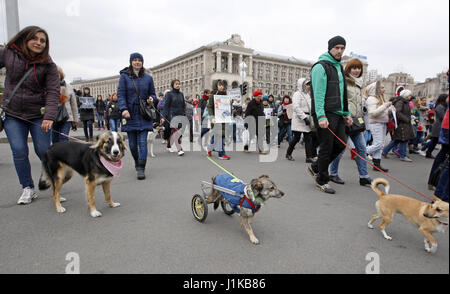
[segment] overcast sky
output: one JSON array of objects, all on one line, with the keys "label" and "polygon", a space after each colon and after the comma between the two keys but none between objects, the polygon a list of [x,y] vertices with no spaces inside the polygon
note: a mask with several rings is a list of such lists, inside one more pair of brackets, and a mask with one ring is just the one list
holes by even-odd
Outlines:
[{"label": "overcast sky", "polygon": [[[225,41],[235,33],[240,34],[247,47],[260,51],[314,61],[327,50],[327,40],[336,35],[342,35],[347,41],[346,55],[352,52],[368,57],[369,69],[377,69],[382,76],[401,71],[409,73],[419,82],[449,68],[449,0],[331,0],[240,0],[220,1],[192,0],[188,1],[172,0],[143,1],[139,0],[19,0],[19,10],[20,26],[37,25],[48,31],[51,45],[51,55],[55,62],[63,68],[69,82],[75,77],[87,79],[116,75],[128,65],[130,53],[138,51],[144,55],[144,66],[148,68],[157,65],[214,41]],[[6,42],[5,30],[5,11],[0,12],[0,42]],[[4,11],[4,2],[0,6]]]}]

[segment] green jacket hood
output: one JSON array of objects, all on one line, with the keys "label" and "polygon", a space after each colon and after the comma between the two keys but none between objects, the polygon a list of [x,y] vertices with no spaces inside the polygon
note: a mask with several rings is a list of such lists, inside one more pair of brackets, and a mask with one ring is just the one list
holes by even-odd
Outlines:
[{"label": "green jacket hood", "polygon": [[340,62],[333,58],[329,52],[327,52],[323,54],[319,57],[319,61],[326,61],[330,62],[334,65],[340,64]]}]

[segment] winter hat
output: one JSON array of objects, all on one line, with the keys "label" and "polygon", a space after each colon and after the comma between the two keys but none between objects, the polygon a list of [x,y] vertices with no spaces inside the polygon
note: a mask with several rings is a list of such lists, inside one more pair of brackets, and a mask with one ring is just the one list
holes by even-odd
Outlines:
[{"label": "winter hat", "polygon": [[264,95],[263,94],[262,91],[258,90],[253,93],[253,97],[260,96]]},{"label": "winter hat", "polygon": [[342,45],[346,46],[346,42],[344,38],[340,36],[336,36],[334,37],[328,41],[328,50],[330,50],[336,46],[337,45]]},{"label": "winter hat", "polygon": [[134,59],[139,58],[142,62],[143,63],[144,63],[144,59],[142,55],[139,53],[132,53],[130,56],[130,65]]},{"label": "winter hat", "polygon": [[268,100],[268,95],[264,95],[262,99],[262,101],[268,101],[269,99]]},{"label": "winter hat", "polygon": [[409,90],[406,89],[402,91],[401,90],[400,95],[401,97],[406,98],[410,96],[411,94],[412,96],[412,92]]}]

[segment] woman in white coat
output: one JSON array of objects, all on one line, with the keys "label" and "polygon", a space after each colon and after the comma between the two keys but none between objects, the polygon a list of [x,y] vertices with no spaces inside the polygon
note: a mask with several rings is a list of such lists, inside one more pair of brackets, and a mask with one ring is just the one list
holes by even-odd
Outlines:
[{"label": "woman in white coat", "polygon": [[306,163],[312,163],[317,155],[317,151],[314,146],[311,129],[312,120],[310,120],[311,102],[310,92],[311,86],[311,81],[304,78],[298,79],[298,90],[294,93],[292,101],[293,107],[293,114],[291,126],[293,137],[286,154],[286,158],[291,161],[294,161],[292,154],[296,144],[300,141],[301,135],[304,134],[306,158]]}]

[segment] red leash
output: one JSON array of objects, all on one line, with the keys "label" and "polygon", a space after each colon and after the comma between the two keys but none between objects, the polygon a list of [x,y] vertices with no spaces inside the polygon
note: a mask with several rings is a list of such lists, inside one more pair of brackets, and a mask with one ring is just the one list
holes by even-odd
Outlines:
[{"label": "red leash", "polygon": [[[390,175],[374,165],[360,155],[356,152],[354,154],[366,162],[374,168],[381,172],[388,177],[392,179],[400,184],[405,187],[421,196],[431,201],[433,201],[432,199],[417,191],[412,188],[406,184],[403,183]],[[328,127],[327,129],[344,145],[351,151],[353,149],[341,139]]]}]

